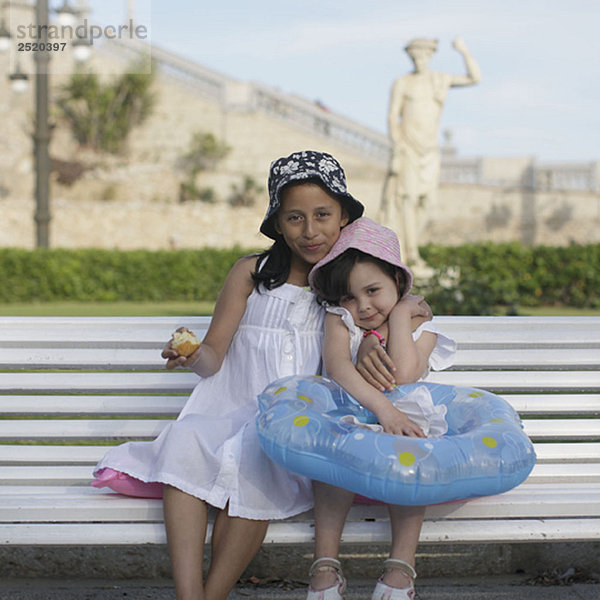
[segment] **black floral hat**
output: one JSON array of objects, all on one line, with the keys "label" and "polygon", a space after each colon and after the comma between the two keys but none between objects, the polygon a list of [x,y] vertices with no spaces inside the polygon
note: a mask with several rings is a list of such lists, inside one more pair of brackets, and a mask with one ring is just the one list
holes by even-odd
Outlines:
[{"label": "black floral hat", "polygon": [[311,181],[319,181],[333,195],[339,199],[349,216],[349,222],[353,221],[363,214],[364,206],[347,191],[345,172],[337,160],[329,154],[317,151],[305,150],[307,151],[296,152],[287,157],[280,158],[271,163],[268,184],[270,201],[268,209],[260,228],[261,232],[272,239],[277,239],[278,235],[274,227],[274,216],[281,204],[280,193],[283,187],[292,182]]}]

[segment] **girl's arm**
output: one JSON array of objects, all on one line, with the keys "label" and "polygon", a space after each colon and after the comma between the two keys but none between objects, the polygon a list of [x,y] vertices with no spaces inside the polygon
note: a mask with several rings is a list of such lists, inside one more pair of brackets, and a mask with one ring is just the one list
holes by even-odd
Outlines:
[{"label": "girl's arm", "polygon": [[[394,362],[375,336],[367,336],[362,342],[358,351],[356,367],[363,378],[371,385],[380,391],[391,390],[396,383],[395,377],[396,369]],[[433,318],[432,310],[426,301],[419,296],[417,301],[418,311],[411,317],[411,328],[413,332],[423,323]],[[388,336],[387,323],[379,331],[387,340]],[[412,297],[408,295],[405,299]]]},{"label": "girl's arm", "polygon": [[423,299],[418,296],[408,296],[396,304],[389,316],[388,323],[387,351],[395,367],[394,373],[397,384],[411,383],[420,379],[427,367],[430,355],[435,347],[437,340],[437,335],[430,332],[423,332],[415,342],[412,337],[413,329],[412,319],[419,310],[418,304]]},{"label": "girl's arm", "polygon": [[349,339],[349,333],[341,318],[337,315],[327,314],[325,318],[323,357],[327,375],[333,379],[360,403],[376,415],[377,419],[387,433],[417,437],[425,437],[423,431],[416,425],[403,413],[394,407],[390,401],[380,392],[364,380],[357,370],[351,359]]},{"label": "girl's arm", "polygon": [[167,368],[171,369],[180,366],[187,366],[202,377],[207,377],[215,373],[219,370],[246,308],[247,300],[254,286],[251,275],[255,267],[256,257],[249,256],[238,260],[229,273],[222,289],[217,299],[209,328],[199,348],[187,359],[168,347],[163,352],[163,357],[168,359]]}]

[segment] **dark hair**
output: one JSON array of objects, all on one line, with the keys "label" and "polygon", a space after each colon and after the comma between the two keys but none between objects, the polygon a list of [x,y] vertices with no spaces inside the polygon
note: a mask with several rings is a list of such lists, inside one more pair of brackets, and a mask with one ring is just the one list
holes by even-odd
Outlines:
[{"label": "dark hair", "polygon": [[376,265],[396,283],[399,297],[403,296],[408,290],[409,283],[404,269],[354,248],[349,248],[336,258],[319,268],[314,274],[313,285],[319,301],[338,306],[342,297],[349,295],[348,282],[351,271],[357,263],[371,262]]},{"label": "dark hair", "polygon": [[[286,283],[290,273],[291,263],[291,251],[284,239],[280,234],[276,234],[275,241],[271,247],[267,250],[258,255],[255,272],[251,273],[255,289],[258,289],[261,284],[268,290],[274,289]],[[318,178],[310,177],[304,180],[293,181],[285,185],[281,191],[281,197],[283,198],[284,191],[290,188],[302,185],[309,183],[317,185],[332,198],[338,201],[342,209],[343,213],[348,214],[348,210],[346,206],[346,198],[340,195],[334,195]],[[277,216],[277,211],[269,218],[274,221]]]},{"label": "dark hair", "polygon": [[276,288],[286,283],[290,273],[291,261],[291,250],[281,235],[279,236],[269,249],[258,255],[255,271],[252,274],[255,289],[259,290],[261,284],[268,290]]}]

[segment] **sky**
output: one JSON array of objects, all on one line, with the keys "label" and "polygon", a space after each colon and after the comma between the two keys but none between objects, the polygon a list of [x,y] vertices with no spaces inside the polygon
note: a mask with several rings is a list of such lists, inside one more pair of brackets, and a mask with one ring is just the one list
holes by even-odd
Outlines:
[{"label": "sky", "polygon": [[[257,81],[285,92],[321,102],[334,112],[386,134],[389,93],[394,80],[412,70],[412,63],[402,48],[414,37],[438,38],[440,45],[430,64],[430,69],[457,74],[466,72],[461,55],[451,47],[453,38],[461,36],[483,72],[479,85],[450,89],[445,105],[440,130],[449,130],[460,157],[482,156],[532,157],[540,161],[600,161],[600,0],[277,0],[130,0],[137,19],[150,24],[151,43],[242,81]],[[125,20],[127,0],[87,0],[92,10],[91,19],[105,25]]]}]

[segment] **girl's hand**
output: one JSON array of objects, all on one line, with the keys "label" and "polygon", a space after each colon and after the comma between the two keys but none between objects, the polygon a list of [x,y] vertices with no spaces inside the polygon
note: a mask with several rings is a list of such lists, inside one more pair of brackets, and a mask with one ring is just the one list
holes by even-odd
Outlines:
[{"label": "girl's hand", "polygon": [[403,413],[390,404],[384,411],[378,411],[377,415],[379,422],[383,427],[385,432],[390,434],[424,438],[426,437],[421,428],[414,423]]},{"label": "girl's hand", "polygon": [[166,367],[169,371],[178,367],[184,366],[188,359],[184,356],[179,355],[171,346],[171,340],[165,344],[161,353],[161,357],[167,360]]},{"label": "girl's hand", "polygon": [[379,391],[392,390],[395,385],[395,380],[394,375],[395,367],[391,359],[378,340],[375,336],[371,335],[366,337],[361,344],[357,354],[356,369],[366,382]]},{"label": "girl's hand", "polygon": [[393,310],[397,311],[408,312],[410,317],[424,317],[431,313],[429,306],[425,301],[423,296],[411,295],[407,295],[394,306]]},{"label": "girl's hand", "polygon": [[198,359],[201,352],[202,345],[193,353],[187,357],[180,355],[171,347],[171,343],[169,341],[162,350],[161,356],[167,360],[166,368],[169,370],[179,367],[187,367],[192,368]]},{"label": "girl's hand", "polygon": [[421,317],[425,321],[429,321],[433,319],[433,314],[432,310],[430,306],[427,302],[422,296],[417,296],[422,299],[418,302],[419,310],[419,314],[415,316]]}]

